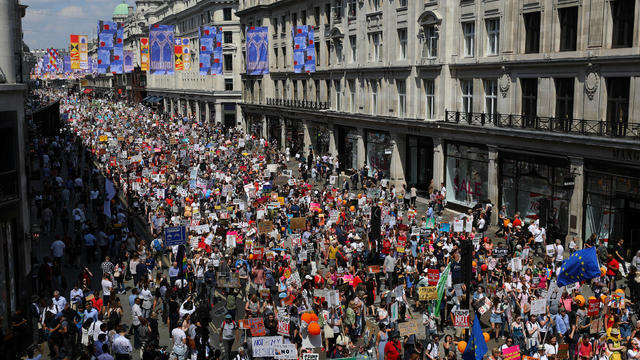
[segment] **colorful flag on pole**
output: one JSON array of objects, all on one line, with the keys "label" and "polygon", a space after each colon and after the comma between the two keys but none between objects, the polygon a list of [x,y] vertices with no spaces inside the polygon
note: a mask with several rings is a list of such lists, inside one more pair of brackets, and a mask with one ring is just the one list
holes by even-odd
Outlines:
[{"label": "colorful flag on pole", "polygon": [[462,355],[462,360],[482,360],[484,356],[488,351],[488,348],[486,344],[478,318],[476,313],[473,323],[471,332],[467,346]]},{"label": "colorful flag on pole", "polygon": [[316,70],[316,54],[315,50],[314,29],[311,25],[309,27],[307,39],[306,53],[305,64],[305,73],[314,73]]},{"label": "colorful flag on pole", "polygon": [[560,287],[575,283],[576,282],[589,280],[600,276],[600,269],[595,247],[591,247],[582,250],[576,251],[564,261],[558,273],[557,282],[557,286]]},{"label": "colorful flag on pole", "polygon": [[182,38],[182,55],[183,53],[182,59],[184,67],[184,70],[190,70],[191,62],[190,41],[188,38]]},{"label": "colorful flag on pole", "polygon": [[75,70],[79,70],[80,68],[80,62],[79,41],[79,37],[80,36],[71,34],[70,37],[70,45],[69,49],[70,63],[71,69]]},{"label": "colorful flag on pole", "polygon": [[174,46],[175,65],[175,69],[176,71],[180,71],[184,70],[183,56],[182,47],[182,38],[174,38],[175,45]]},{"label": "colorful flag on pole", "polygon": [[134,67],[133,63],[134,61],[134,55],[132,50],[124,50],[124,65],[123,63],[124,69],[124,73],[130,73],[133,71]]},{"label": "colorful flag on pole", "polygon": [[306,48],[308,41],[307,39],[308,35],[308,26],[293,26],[293,33],[292,37],[294,42],[293,55],[294,73],[302,73],[306,62]]},{"label": "colorful flag on pole", "polygon": [[88,70],[89,68],[88,53],[88,36],[86,35],[78,35],[78,45],[79,65],[81,70]]},{"label": "colorful flag on pole", "polygon": [[140,39],[140,61],[141,71],[145,71],[145,72],[149,70],[150,59],[149,56],[149,39],[148,37],[144,37]]},{"label": "colorful flag on pole", "polygon": [[122,23],[116,23],[112,21],[98,21],[98,49],[97,53],[98,57],[98,73],[104,74],[109,73],[120,74],[123,70],[122,61],[123,63],[123,30]]},{"label": "colorful flag on pole", "polygon": [[444,293],[446,289],[448,277],[450,272],[450,268],[451,264],[449,263],[441,275],[436,287],[437,294],[437,298],[436,305],[433,310],[433,315],[439,315],[440,311],[440,305],[443,298]]},{"label": "colorful flag on pole", "polygon": [[150,51],[150,70],[151,74],[160,75],[170,75],[174,73],[174,41],[173,39],[174,25],[163,25],[155,24],[150,27],[149,35]]}]

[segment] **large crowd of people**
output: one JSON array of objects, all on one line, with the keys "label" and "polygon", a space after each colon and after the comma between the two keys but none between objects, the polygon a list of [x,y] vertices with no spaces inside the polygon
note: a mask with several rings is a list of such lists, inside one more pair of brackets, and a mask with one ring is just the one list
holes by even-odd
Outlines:
[{"label": "large crowd of people", "polygon": [[[392,186],[380,171],[371,178],[365,168],[340,176],[336,158],[312,152],[288,155],[275,140],[256,137],[239,130],[199,122],[190,115],[178,116],[138,105],[45,89],[34,92],[34,103],[59,97],[64,127],[56,137],[33,136],[31,147],[41,176],[33,189],[34,219],[41,224],[40,244],[50,252],[45,256],[35,253],[34,295],[28,311],[16,313],[11,320],[17,341],[13,345],[32,359],[44,354],[53,359],[207,359],[246,360],[260,357],[286,359],[345,358],[389,360],[459,359],[466,348],[471,324],[476,314],[489,348],[484,359],[512,359],[513,353],[538,359],[640,359],[640,326],[633,302],[638,293],[640,254],[628,263],[623,240],[606,242],[594,235],[584,241],[549,238],[537,219],[523,219],[501,207],[492,225],[492,203],[458,216],[446,211],[446,187],[432,183],[422,206],[414,189]],[[597,248],[602,266],[601,277],[559,288],[555,282],[560,265],[579,245]]]}]

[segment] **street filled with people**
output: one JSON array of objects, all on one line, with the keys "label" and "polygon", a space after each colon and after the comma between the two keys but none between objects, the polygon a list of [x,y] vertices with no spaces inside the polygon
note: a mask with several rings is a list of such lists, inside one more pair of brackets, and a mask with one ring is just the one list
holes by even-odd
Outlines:
[{"label": "street filled with people", "polygon": [[8,353],[32,359],[242,359],[263,358],[311,360],[347,358],[360,360],[513,359],[640,359],[640,320],[637,313],[640,253],[628,257],[623,239],[552,238],[544,228],[545,219],[523,218],[487,202],[463,214],[447,209],[445,184],[430,183],[426,196],[418,198],[416,189],[393,185],[378,168],[371,178],[366,168],[340,172],[336,157],[306,149],[291,155],[277,141],[197,120],[193,114],[167,114],[160,109],[55,89],[37,89],[30,95],[37,106],[59,99],[63,127],[57,136],[43,136],[33,123],[30,148],[38,176],[30,179],[34,221],[41,227],[34,246],[33,295],[28,311],[16,313],[12,319],[14,341],[2,344]]}]

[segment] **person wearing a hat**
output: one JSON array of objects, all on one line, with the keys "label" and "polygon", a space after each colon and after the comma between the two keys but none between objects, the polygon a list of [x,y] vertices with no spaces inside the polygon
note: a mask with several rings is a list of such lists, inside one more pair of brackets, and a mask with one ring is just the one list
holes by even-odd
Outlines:
[{"label": "person wearing a hat", "polygon": [[545,346],[543,345],[539,345],[537,348],[538,351],[532,357],[536,359],[543,360],[548,360],[548,357],[545,350]]},{"label": "person wearing a hat", "polygon": [[223,343],[226,359],[231,359],[231,351],[235,338],[235,334],[237,330],[238,326],[231,314],[226,314],[225,318],[222,323],[220,327],[219,342]]},{"label": "person wearing a hat", "polygon": [[234,360],[249,360],[249,358],[244,347],[241,346],[237,349],[238,353]]},{"label": "person wearing a hat", "polygon": [[400,334],[398,330],[394,330],[389,333],[389,340],[385,346],[384,351],[385,356],[385,360],[398,360],[402,358],[402,345],[400,341]]},{"label": "person wearing a hat", "polygon": [[620,330],[616,327],[612,327],[606,341],[608,349],[611,353],[609,360],[622,360],[622,354],[626,351],[626,347],[622,345],[622,341],[620,335]]}]

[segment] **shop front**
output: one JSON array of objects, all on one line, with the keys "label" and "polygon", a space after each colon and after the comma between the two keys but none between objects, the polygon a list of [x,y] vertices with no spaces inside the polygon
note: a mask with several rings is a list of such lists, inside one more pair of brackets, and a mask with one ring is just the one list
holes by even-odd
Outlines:
[{"label": "shop front", "polygon": [[267,116],[267,133],[266,135],[270,143],[274,143],[274,141],[280,145],[281,139],[281,123],[279,117],[271,116]]},{"label": "shop front", "polygon": [[232,128],[236,127],[236,107],[237,107],[235,103],[224,103],[223,106],[223,123],[225,128]]},{"label": "shop front", "polygon": [[261,115],[251,114],[247,114],[248,131],[249,133],[250,134],[259,138],[263,137],[263,126],[262,117]]},{"label": "shop front", "polygon": [[339,163],[339,171],[358,170],[358,152],[357,148],[358,144],[359,134],[358,130],[354,128],[340,126],[336,126],[334,131],[337,131],[337,143]]},{"label": "shop front", "polygon": [[[447,191],[446,198],[448,205],[459,210],[473,207],[478,203],[487,199],[488,195],[488,166],[489,158],[487,148],[476,145],[451,142],[447,142],[446,147],[446,170],[445,175],[446,179],[445,183]],[[439,184],[435,184],[436,188],[440,188]]]},{"label": "shop front", "polygon": [[390,176],[390,169],[393,150],[390,134],[386,132],[370,131],[366,131],[365,139],[366,141],[366,165],[368,169],[368,176],[373,177],[376,172],[382,172],[382,178],[387,180]]},{"label": "shop front", "polygon": [[518,211],[523,222],[527,224],[539,219],[540,225],[546,229],[549,238],[564,239],[568,231],[569,205],[573,188],[565,186],[565,180],[571,178],[569,162],[567,158],[507,151],[500,151],[501,174],[501,204],[506,206],[507,215],[512,216]]},{"label": "shop front", "polygon": [[303,148],[304,144],[304,132],[301,121],[294,119],[289,118],[285,119],[286,131],[286,140],[285,145],[290,148],[290,154],[302,153]]},{"label": "shop front", "polygon": [[414,186],[419,190],[427,190],[433,177],[433,141],[429,138],[408,135],[406,143],[407,145],[407,155],[405,179],[409,188],[414,187]]},{"label": "shop front", "polygon": [[326,124],[308,122],[308,129],[312,147],[312,149],[315,155],[320,155],[320,156],[328,154],[329,152],[330,133],[328,129]]},{"label": "shop front", "polygon": [[631,251],[632,256],[640,247],[640,180],[638,176],[640,170],[620,167],[611,164],[607,164],[606,168],[598,162],[585,162],[586,178],[585,182],[584,235],[586,239],[594,233],[600,239],[605,239],[609,241],[625,240],[625,248]]}]

